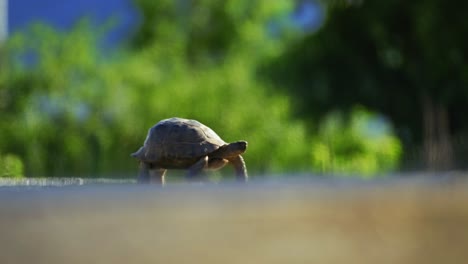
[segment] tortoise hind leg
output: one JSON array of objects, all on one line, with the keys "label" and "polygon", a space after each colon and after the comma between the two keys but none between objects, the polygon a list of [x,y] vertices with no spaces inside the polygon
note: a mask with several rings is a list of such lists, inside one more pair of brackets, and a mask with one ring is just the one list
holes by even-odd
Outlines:
[{"label": "tortoise hind leg", "polygon": [[165,169],[157,168],[159,169],[152,168],[151,164],[144,162],[140,162],[140,167],[139,174],[137,180],[138,183],[153,183],[164,184],[165,180],[164,179],[166,171]]},{"label": "tortoise hind leg", "polygon": [[150,175],[149,171],[150,167],[150,164],[146,163],[141,161],[139,165],[139,172],[137,180],[138,183],[149,183],[150,181]]},{"label": "tortoise hind leg", "polygon": [[236,176],[236,178],[238,181],[245,182],[248,180],[248,176],[246,166],[244,161],[241,155],[239,155],[237,156],[228,158],[229,161],[233,166],[235,170]]},{"label": "tortoise hind leg", "polygon": [[152,169],[148,172],[150,172],[150,182],[152,183],[156,183],[162,185],[166,184],[165,183],[165,177],[166,169]]}]

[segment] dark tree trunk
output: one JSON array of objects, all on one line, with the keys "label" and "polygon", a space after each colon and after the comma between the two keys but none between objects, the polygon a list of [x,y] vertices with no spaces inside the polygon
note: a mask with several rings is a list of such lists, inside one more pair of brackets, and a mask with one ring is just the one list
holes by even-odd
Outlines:
[{"label": "dark tree trunk", "polygon": [[426,95],[422,95],[422,102],[423,126],[423,158],[426,169],[431,170],[450,170],[453,166],[453,149],[449,125],[449,118],[446,106],[439,103],[434,103],[433,99]]}]

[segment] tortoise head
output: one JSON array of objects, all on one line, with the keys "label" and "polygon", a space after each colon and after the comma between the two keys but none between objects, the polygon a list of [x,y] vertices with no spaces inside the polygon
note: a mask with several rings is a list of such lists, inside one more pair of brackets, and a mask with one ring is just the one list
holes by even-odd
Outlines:
[{"label": "tortoise head", "polygon": [[228,144],[227,144],[221,147],[210,156],[214,157],[225,158],[231,157],[234,157],[242,154],[246,151],[247,147],[247,142],[245,141],[238,141]]},{"label": "tortoise head", "polygon": [[247,141],[239,141],[229,144],[232,148],[234,151],[234,149],[241,152],[242,153],[238,153],[240,154],[244,153],[246,150],[248,145]]}]

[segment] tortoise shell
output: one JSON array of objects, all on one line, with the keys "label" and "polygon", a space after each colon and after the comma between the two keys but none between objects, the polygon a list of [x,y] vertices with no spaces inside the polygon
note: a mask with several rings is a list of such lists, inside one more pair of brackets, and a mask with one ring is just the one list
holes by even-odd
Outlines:
[{"label": "tortoise shell", "polygon": [[167,161],[181,159],[191,159],[204,156],[215,151],[227,143],[220,138],[213,130],[198,121],[194,120],[180,118],[176,118],[164,119],[149,129],[148,133],[143,146],[135,153],[131,155],[145,162],[150,162]]}]

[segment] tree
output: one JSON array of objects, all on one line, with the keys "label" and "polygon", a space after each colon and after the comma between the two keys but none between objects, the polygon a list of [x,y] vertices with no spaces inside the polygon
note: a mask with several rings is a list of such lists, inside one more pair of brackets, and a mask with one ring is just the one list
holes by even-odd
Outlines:
[{"label": "tree", "polygon": [[453,156],[453,136],[467,133],[467,126],[462,114],[468,110],[467,69],[468,23],[465,18],[464,10],[468,9],[468,3],[461,1],[444,1],[440,0],[420,1],[409,1],[398,0],[385,2],[371,1],[355,1],[355,5],[333,5],[326,8],[327,18],[323,27],[316,33],[307,35],[296,43],[279,58],[272,62],[267,71],[274,81],[293,91],[300,106],[299,113],[316,119],[332,109],[347,109],[356,104],[364,105],[389,117],[396,126],[398,135],[406,145],[406,159],[410,158],[410,149],[422,145],[421,153],[426,168],[433,169],[446,169],[455,166]]},{"label": "tree", "polygon": [[143,0],[133,0],[142,16],[142,20],[132,39],[133,48],[139,49],[153,45],[164,45],[169,43],[180,47],[180,52],[194,63],[209,60],[223,60],[231,51],[242,52],[251,52],[256,50],[256,57],[261,57],[274,49],[280,49],[285,42],[283,38],[272,38],[268,33],[268,27],[271,22],[290,13],[294,4],[290,1],[281,0],[275,1],[255,0],[251,1],[243,0],[229,0],[225,1],[207,0],[163,0],[159,1]]},{"label": "tree", "polygon": [[[249,169],[254,173],[307,172],[365,172],[367,176],[393,169],[399,161],[399,142],[392,136],[391,129],[371,142],[363,131],[363,120],[376,119],[364,111],[359,111],[355,122],[349,127],[341,121],[341,117],[332,116],[318,136],[307,131],[305,121],[292,116],[290,98],[259,78],[258,72],[259,66],[284,51],[293,34],[277,34],[275,27],[281,27],[282,20],[291,12],[291,1],[245,0],[154,1],[138,0],[143,6],[142,28],[136,32],[133,48],[103,52],[99,48],[99,36],[89,24],[81,23],[69,32],[61,32],[42,25],[35,25],[28,30],[12,36],[6,45],[5,71],[0,71],[0,155],[7,154],[4,169],[8,175],[22,173],[23,166],[25,176],[113,176],[134,174],[137,162],[128,155],[141,147],[148,128],[161,119],[176,116],[197,119],[213,128],[227,141],[244,139],[250,142],[245,158]],[[354,138],[351,144],[344,142],[347,136]],[[347,130],[346,137],[340,135],[343,130]],[[219,25],[210,27],[219,20]]]}]

